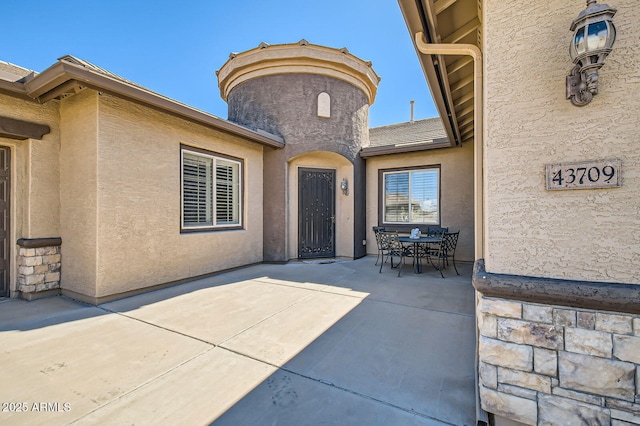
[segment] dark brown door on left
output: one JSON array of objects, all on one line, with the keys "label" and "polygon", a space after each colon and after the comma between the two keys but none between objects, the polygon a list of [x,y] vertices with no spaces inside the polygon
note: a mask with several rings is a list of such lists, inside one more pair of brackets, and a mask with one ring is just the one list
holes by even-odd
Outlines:
[{"label": "dark brown door on left", "polygon": [[9,234],[9,223],[10,177],[10,149],[7,147],[0,147],[0,297],[5,297],[9,295],[9,246],[8,242]]}]

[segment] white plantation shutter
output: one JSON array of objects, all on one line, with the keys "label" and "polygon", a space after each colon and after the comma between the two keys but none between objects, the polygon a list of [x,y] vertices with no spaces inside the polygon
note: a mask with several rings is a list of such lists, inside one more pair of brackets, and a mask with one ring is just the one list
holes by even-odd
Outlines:
[{"label": "white plantation shutter", "polygon": [[239,199],[238,164],[222,160],[217,160],[216,165],[216,224],[239,224]]},{"label": "white plantation shutter", "polygon": [[184,226],[213,226],[212,203],[212,160],[207,158],[185,153],[183,157],[183,222]]},{"label": "white plantation shutter", "polygon": [[241,209],[241,196],[240,192],[241,170],[239,162],[208,155],[182,150],[182,214],[183,218],[182,227],[187,228],[203,228],[219,226],[235,226],[240,225]]}]

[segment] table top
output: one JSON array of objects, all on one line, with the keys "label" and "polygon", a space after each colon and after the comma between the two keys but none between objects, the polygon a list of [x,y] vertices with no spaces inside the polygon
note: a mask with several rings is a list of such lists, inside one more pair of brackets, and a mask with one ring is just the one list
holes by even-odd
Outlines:
[{"label": "table top", "polygon": [[411,238],[408,236],[400,236],[399,239],[401,242],[408,243],[438,243],[443,239],[440,237],[426,236],[422,236],[419,238]]}]

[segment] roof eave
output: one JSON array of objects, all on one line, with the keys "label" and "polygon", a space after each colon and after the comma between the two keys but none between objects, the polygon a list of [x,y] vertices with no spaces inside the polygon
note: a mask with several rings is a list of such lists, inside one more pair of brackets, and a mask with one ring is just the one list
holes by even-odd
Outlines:
[{"label": "roof eave", "polygon": [[421,0],[398,0],[399,5],[401,10],[417,56],[424,74],[435,105],[442,120],[444,128],[450,142],[451,146],[461,145],[462,139],[458,127],[454,109],[452,103],[450,94],[448,93],[449,87],[448,81],[446,81],[446,73],[439,72],[434,65],[434,55],[424,55],[419,51],[415,41],[415,35],[420,32],[427,34],[432,34],[426,10],[422,6]]},{"label": "roof eave", "polygon": [[221,130],[231,134],[247,138],[253,141],[272,148],[284,148],[284,141],[281,137],[263,132],[255,131],[204,112],[144,89],[93,71],[78,65],[60,61],[41,73],[25,84],[25,92],[29,97],[42,103],[63,95],[71,90],[77,90],[87,87],[125,98],[203,125]]},{"label": "roof eave", "polygon": [[429,142],[408,144],[404,145],[391,145],[361,148],[360,157],[364,159],[381,156],[392,155],[407,153],[424,151],[436,149],[449,148],[452,146],[448,138],[440,138]]},{"label": "roof eave", "polygon": [[30,100],[33,99],[29,97],[23,84],[18,82],[12,82],[0,79],[0,93],[5,94],[25,100]]}]

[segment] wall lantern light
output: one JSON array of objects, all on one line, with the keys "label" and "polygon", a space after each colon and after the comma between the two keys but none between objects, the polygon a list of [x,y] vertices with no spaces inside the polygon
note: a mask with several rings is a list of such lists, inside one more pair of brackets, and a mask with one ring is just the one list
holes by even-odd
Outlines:
[{"label": "wall lantern light", "polygon": [[587,0],[587,6],[572,23],[570,29],[573,33],[570,49],[570,55],[575,65],[566,81],[567,89],[567,99],[571,99],[572,105],[583,106],[591,102],[593,96],[598,94],[598,71],[604,64],[605,59],[611,51],[615,41],[616,33],[612,20],[617,10],[605,4],[597,4],[597,0]]},{"label": "wall lantern light", "polygon": [[343,178],[340,185],[341,190],[344,195],[348,195],[349,192],[348,187],[348,182],[346,178]]}]

